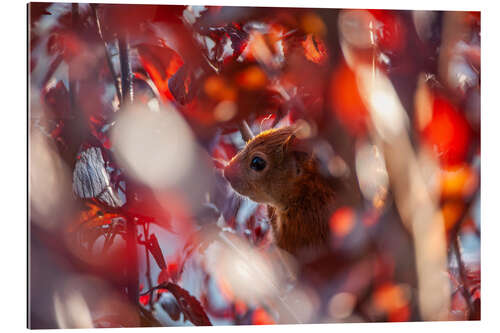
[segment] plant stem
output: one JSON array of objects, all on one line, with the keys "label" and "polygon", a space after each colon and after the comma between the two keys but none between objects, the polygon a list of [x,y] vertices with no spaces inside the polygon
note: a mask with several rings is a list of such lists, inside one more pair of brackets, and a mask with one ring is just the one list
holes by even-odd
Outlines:
[{"label": "plant stem", "polygon": [[98,18],[96,4],[90,4],[91,7],[94,19],[99,36],[103,46],[108,67],[110,71],[118,98],[119,102],[121,103],[123,99],[119,83],[117,79],[117,75],[114,69],[110,54],[103,36],[99,19]]},{"label": "plant stem", "polygon": [[[137,244],[137,228],[134,217],[127,213],[126,243],[127,253],[127,291],[129,300],[134,304],[138,304],[139,290],[139,276],[138,267]],[[122,106],[131,104],[133,100],[133,88],[132,71],[129,56],[129,51],[128,36],[126,35],[119,38],[119,51],[121,70],[122,93],[123,99],[121,105]],[[132,187],[129,180],[127,183],[127,200],[126,205],[129,205],[132,199],[133,185]]]},{"label": "plant stem", "polygon": [[126,34],[118,39],[121,70],[122,86],[122,105],[127,105],[133,103],[133,75],[129,56],[130,50],[128,39],[128,35]]}]

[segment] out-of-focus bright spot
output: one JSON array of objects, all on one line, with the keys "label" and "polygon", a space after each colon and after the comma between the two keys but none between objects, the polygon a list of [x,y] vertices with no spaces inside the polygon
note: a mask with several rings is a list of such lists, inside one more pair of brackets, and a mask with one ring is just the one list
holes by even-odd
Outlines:
[{"label": "out-of-focus bright spot", "polygon": [[433,104],[433,112],[432,119],[428,125],[422,131],[423,141],[431,147],[437,155],[442,163],[446,165],[452,165],[463,161],[466,156],[469,147],[470,129],[463,114],[458,111],[450,102],[440,97],[435,97]]},{"label": "out-of-focus bright spot", "polygon": [[467,198],[474,192],[478,185],[479,180],[477,172],[472,168],[466,164],[463,164],[444,168],[441,173],[441,196],[445,198]]},{"label": "out-of-focus bright spot", "polygon": [[448,72],[447,82],[450,84],[452,88],[465,92],[469,87],[476,86],[479,82],[479,76],[473,68],[469,64],[467,60],[463,56],[459,55],[455,55],[449,60],[447,74]]},{"label": "out-of-focus bright spot", "polygon": [[125,171],[138,180],[154,188],[162,188],[168,186],[172,186],[181,182],[191,169],[195,155],[195,146],[193,136],[188,126],[175,109],[163,109],[159,112],[151,112],[148,108],[133,107],[120,114],[111,133],[111,137],[118,161]]},{"label": "out-of-focus bright spot", "polygon": [[237,82],[242,88],[250,90],[256,90],[261,88],[265,86],[268,80],[266,75],[263,70],[256,66],[250,66],[237,74],[236,79]]},{"label": "out-of-focus bright spot", "polygon": [[260,32],[254,31],[250,34],[248,45],[247,48],[253,57],[260,63],[265,65],[270,68],[278,68],[279,64],[274,57],[272,51],[268,46],[264,37]]},{"label": "out-of-focus bright spot", "polygon": [[222,122],[228,121],[230,120],[236,115],[237,111],[237,106],[234,102],[230,101],[223,101],[219,103],[218,103],[214,110],[214,117],[217,121]]},{"label": "out-of-focus bright spot", "polygon": [[[289,306],[291,311],[296,315],[299,322],[302,323],[309,323],[314,321],[320,306],[320,301],[319,297],[315,291],[309,288],[301,287],[297,287],[284,296],[284,302]],[[294,318],[279,318],[286,322],[293,322]]]},{"label": "out-of-focus bright spot", "polygon": [[222,276],[220,276],[218,280],[218,286],[221,293],[228,301],[231,301],[235,299],[235,296],[232,290],[231,286],[227,280]]},{"label": "out-of-focus bright spot", "polygon": [[67,277],[63,280],[59,280],[58,288],[53,297],[56,320],[60,328],[85,328],[118,327],[137,327],[140,323],[139,315],[135,306],[129,303],[125,295],[118,291],[103,280],[97,278],[90,275],[72,275]]},{"label": "out-of-focus bright spot", "polygon": [[29,165],[30,163],[30,179],[29,188],[31,221],[44,228],[51,228],[56,227],[65,210],[68,209],[71,201],[68,197],[71,192],[70,176],[69,171],[59,156],[55,148],[45,136],[37,131],[31,131]]},{"label": "out-of-focus bright spot", "polygon": [[419,151],[417,157],[417,161],[422,178],[422,180],[425,184],[431,199],[434,202],[438,202],[441,188],[440,180],[441,181],[440,175],[441,169],[439,162],[436,158],[434,153],[426,146],[422,146]]},{"label": "out-of-focus bright spot", "polygon": [[302,43],[305,53],[306,58],[312,62],[317,64],[321,64],[325,62],[328,56],[328,53],[325,45],[321,39],[310,33]]},{"label": "out-of-focus bright spot", "polygon": [[269,313],[262,308],[258,307],[260,308],[255,309],[252,315],[252,324],[257,325],[271,325],[276,324],[276,323],[273,318],[269,315]]},{"label": "out-of-focus bright spot", "polygon": [[360,66],[356,71],[362,99],[369,110],[376,129],[381,137],[387,141],[396,140],[404,129],[407,121],[406,113],[391,82],[387,76],[374,68],[367,66]]},{"label": "out-of-focus bright spot", "polygon": [[356,303],[356,296],[350,293],[344,292],[336,294],[330,299],[328,306],[328,311],[331,317],[337,320],[341,320],[346,318],[351,315],[353,310]]},{"label": "out-of-focus bright spot", "polygon": [[[369,104],[377,113],[377,116],[379,116],[381,122],[386,121],[390,122],[393,117],[397,119],[398,107],[397,101],[390,95],[381,90],[376,90],[370,95]],[[400,124],[396,124],[398,129],[402,129],[401,128]]]},{"label": "out-of-focus bright spot", "polygon": [[300,119],[295,122],[295,126],[297,129],[295,133],[296,137],[300,139],[305,139],[313,137],[316,134],[314,133],[316,129],[308,122],[302,119]]},{"label": "out-of-focus bright spot", "polygon": [[373,303],[377,310],[387,313],[388,317],[390,321],[408,321],[410,313],[408,309],[406,309],[411,296],[411,290],[408,285],[402,284],[397,285],[390,283],[385,283],[376,289],[373,296]]},{"label": "out-of-focus bright spot", "polygon": [[377,146],[369,144],[364,144],[357,149],[355,162],[360,188],[365,198],[371,202],[377,208],[381,208],[385,200],[387,193],[389,180],[383,155],[378,150]]},{"label": "out-of-focus bright spot", "polygon": [[301,26],[304,31],[309,34],[314,34],[320,36],[324,36],[326,33],[327,29],[322,19],[316,14],[312,12],[307,13],[301,17]]},{"label": "out-of-focus bright spot", "polygon": [[451,201],[443,204],[441,211],[445,225],[446,230],[450,230],[457,223],[465,208],[463,203],[461,202]]},{"label": "out-of-focus bright spot", "polygon": [[432,119],[433,107],[433,96],[426,82],[426,75],[422,73],[419,77],[414,101],[415,107],[415,112],[416,122],[418,129],[422,130],[429,124]]},{"label": "out-of-focus bright spot", "polygon": [[160,111],[160,105],[158,99],[154,98],[153,98],[149,100],[147,104],[151,111],[158,112]]},{"label": "out-of-focus bright spot", "polygon": [[94,327],[89,307],[80,292],[76,291],[61,293],[56,291],[53,297],[55,315],[58,326],[63,329],[78,328],[92,328]]},{"label": "out-of-focus bright spot", "polygon": [[216,267],[210,267],[227,297],[233,296],[237,298],[243,300],[248,304],[257,305],[269,298],[273,298],[279,293],[280,279],[270,259],[265,257],[247,243],[235,237],[228,237],[224,236],[227,241],[216,248],[217,254],[217,262]]},{"label": "out-of-focus bright spot", "polygon": [[358,89],[355,73],[345,64],[343,64],[333,72],[330,89],[330,99],[332,110],[336,115],[340,123],[353,135],[363,134],[366,129],[366,118],[368,114]]},{"label": "out-of-focus bright spot", "polygon": [[341,36],[347,43],[357,48],[367,48],[372,47],[372,42],[373,38],[369,24],[375,22],[375,18],[367,10],[342,10],[339,16],[339,28]]},{"label": "out-of-focus bright spot", "polygon": [[432,23],[436,20],[438,16],[438,12],[434,11],[426,11],[428,10],[422,11],[418,10],[416,11],[412,11],[412,16],[416,32],[419,38],[424,42],[429,40],[432,36]]},{"label": "out-of-focus bright spot", "polygon": [[237,91],[221,77],[214,75],[207,78],[204,83],[204,90],[207,95],[212,98],[216,100],[227,100],[234,101],[237,96]]},{"label": "out-of-focus bright spot", "polygon": [[346,236],[351,232],[355,225],[356,217],[355,213],[352,208],[348,207],[341,207],[336,210],[332,215],[329,222],[330,229],[335,236],[339,238],[342,238]]},{"label": "out-of-focus bright spot", "polygon": [[327,166],[328,170],[332,176],[341,178],[349,175],[349,168],[346,163],[340,156],[336,155],[335,154],[328,162]]}]

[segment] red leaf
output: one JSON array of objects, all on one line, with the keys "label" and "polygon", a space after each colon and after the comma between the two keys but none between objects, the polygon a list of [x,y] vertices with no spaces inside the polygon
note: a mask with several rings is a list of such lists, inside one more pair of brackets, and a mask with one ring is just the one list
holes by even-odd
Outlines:
[{"label": "red leaf", "polygon": [[179,267],[178,260],[169,260],[169,262],[166,268],[162,269],[158,277],[158,284],[161,284],[169,282],[177,282],[179,274]]},{"label": "red leaf", "polygon": [[86,203],[88,210],[81,212],[78,219],[67,228],[68,232],[72,232],[81,227],[88,229],[101,226],[107,224],[111,223],[114,218],[122,217],[122,215],[115,213],[110,213],[106,212],[100,207],[92,203]]},{"label": "red leaf", "polygon": [[194,77],[191,68],[184,63],[179,69],[168,81],[168,87],[177,102],[178,101],[182,106],[188,103],[193,99],[196,89],[196,82],[199,82]]},{"label": "red leaf", "polygon": [[175,297],[180,307],[187,319],[191,321],[194,325],[199,326],[210,326],[212,325],[205,311],[199,301],[194,297],[189,294],[189,292],[177,285],[172,283],[168,283],[166,287]]},{"label": "red leaf", "polygon": [[170,276],[169,270],[165,268],[166,269],[162,269],[158,277],[158,284],[161,284],[169,282]]},{"label": "red leaf", "polygon": [[150,294],[147,294],[139,297],[139,302],[144,306],[146,306],[149,302],[150,298]]},{"label": "red leaf", "polygon": [[148,246],[149,251],[150,251],[159,267],[162,269],[164,269],[167,267],[166,264],[163,254],[156,237],[154,234],[152,234],[149,241]]},{"label": "red leaf", "polygon": [[392,51],[400,51],[405,47],[406,43],[406,30],[404,25],[399,17],[395,14],[390,11],[386,10],[368,10],[375,18],[379,22],[380,26],[375,31],[377,42],[380,47],[385,50]]},{"label": "red leaf", "polygon": [[179,69],[182,66],[183,62],[180,56],[172,49],[166,46],[159,46],[144,44],[139,44],[137,48],[140,60],[144,68],[155,85],[164,101],[170,101],[174,99],[168,85],[169,80]]},{"label": "red leaf", "polygon": [[450,102],[443,98],[439,97],[434,99],[432,119],[422,131],[423,139],[438,155],[442,163],[449,165],[457,164],[464,160],[468,151],[470,135],[470,128],[463,114],[458,111]]},{"label": "red leaf", "polygon": [[328,56],[327,50],[325,45],[323,41],[314,35],[309,33],[306,38],[302,43],[304,49],[304,53],[307,59],[317,64],[323,64],[327,60]]},{"label": "red leaf", "polygon": [[331,88],[331,95],[332,111],[335,113],[342,125],[346,127],[352,135],[363,135],[366,131],[366,121],[368,114],[359,92],[355,75],[353,71],[349,69],[346,64],[342,64],[332,75]]}]

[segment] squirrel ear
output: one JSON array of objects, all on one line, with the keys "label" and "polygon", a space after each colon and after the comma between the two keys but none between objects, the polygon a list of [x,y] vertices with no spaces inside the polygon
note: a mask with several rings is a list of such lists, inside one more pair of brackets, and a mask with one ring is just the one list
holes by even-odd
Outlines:
[{"label": "squirrel ear", "polygon": [[282,147],[284,153],[289,152],[295,150],[293,149],[297,142],[295,134],[292,134],[288,136],[284,142]]},{"label": "squirrel ear", "polygon": [[287,138],[283,144],[283,152],[286,153],[293,153],[297,152],[300,153],[309,154],[311,151],[310,147],[310,143],[306,140],[297,138],[296,134],[292,134],[287,137]]}]

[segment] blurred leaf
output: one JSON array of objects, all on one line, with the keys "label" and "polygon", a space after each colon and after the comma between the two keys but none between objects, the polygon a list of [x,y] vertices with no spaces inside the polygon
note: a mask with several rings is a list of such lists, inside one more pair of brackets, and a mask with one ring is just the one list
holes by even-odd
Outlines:
[{"label": "blurred leaf", "polygon": [[186,318],[191,321],[194,325],[199,326],[210,326],[212,325],[202,306],[198,300],[194,297],[189,294],[186,290],[177,285],[172,283],[168,283],[165,287],[167,289],[173,294]]},{"label": "blurred leaf", "polygon": [[323,41],[317,37],[313,34],[308,34],[306,38],[302,43],[302,44],[306,58],[314,63],[319,64],[323,64],[328,59],[328,55],[326,47]]},{"label": "blurred leaf", "polygon": [[168,85],[169,80],[179,69],[183,64],[181,57],[173,50],[166,46],[160,46],[145,44],[137,44],[137,49],[141,63],[144,68],[155,85],[164,101],[170,101],[174,99],[174,97],[171,92]]},{"label": "blurred leaf", "polygon": [[86,205],[89,209],[81,212],[77,221],[69,226],[67,230],[69,232],[73,232],[80,228],[90,229],[108,224],[110,224],[114,218],[124,217],[117,213],[112,213],[106,212],[99,206],[95,204],[87,202]]},{"label": "blurred leaf", "polygon": [[469,148],[470,132],[470,128],[463,114],[449,101],[441,97],[435,97],[433,105],[433,111],[432,118],[428,125],[422,131],[423,140],[431,147],[438,156],[441,162],[446,165],[452,165],[457,164],[465,160]]},{"label": "blurred leaf", "polygon": [[168,87],[176,101],[183,105],[189,103],[193,98],[196,92],[197,88],[197,84],[198,80],[195,79],[192,70],[189,65],[183,64],[175,74],[168,79]]},{"label": "blurred leaf", "polygon": [[257,325],[271,325],[276,324],[276,323],[270,315],[262,308],[258,308],[253,311],[252,320],[252,324]]},{"label": "blurred leaf", "polygon": [[368,115],[368,113],[359,93],[358,86],[354,72],[345,64],[343,63],[333,72],[330,85],[331,95],[332,110],[336,115],[342,125],[346,127],[349,132],[353,135],[363,135],[366,130],[366,122]]},{"label": "blurred leaf", "polygon": [[139,296],[139,302],[144,306],[146,306],[149,302],[150,298],[150,294],[146,294],[146,295]]}]

